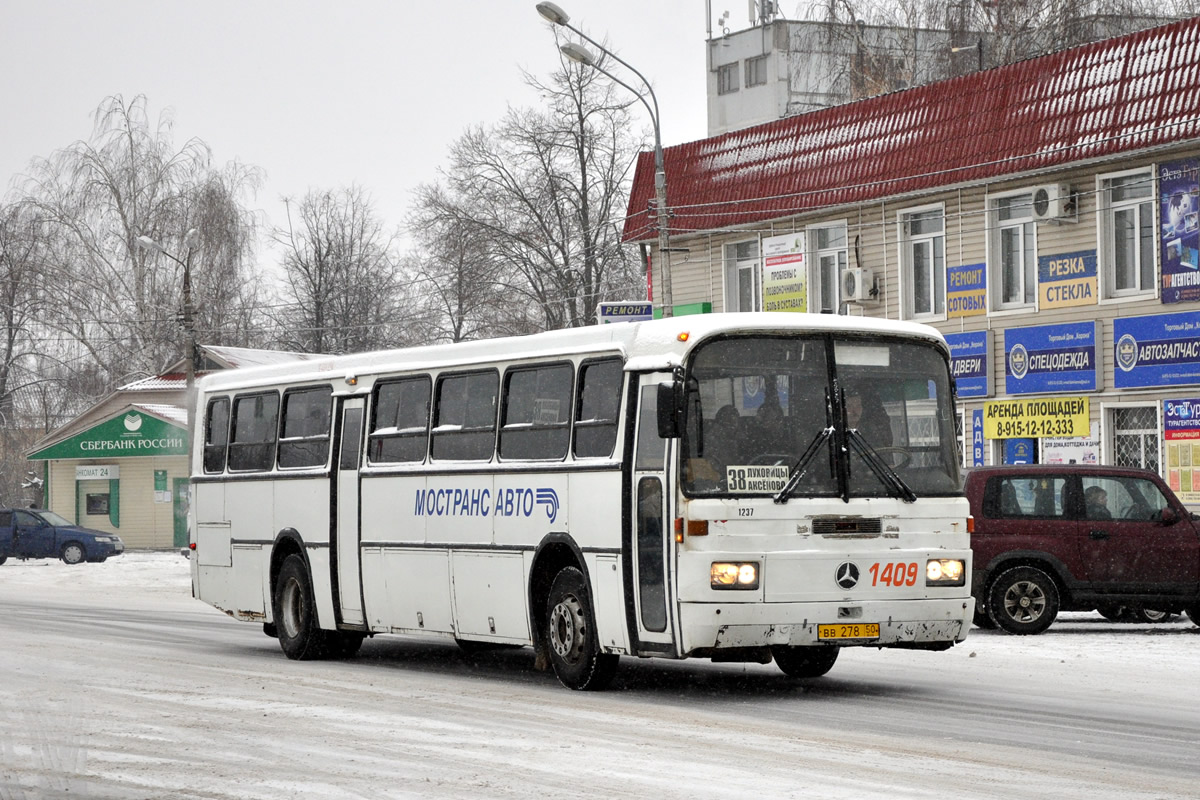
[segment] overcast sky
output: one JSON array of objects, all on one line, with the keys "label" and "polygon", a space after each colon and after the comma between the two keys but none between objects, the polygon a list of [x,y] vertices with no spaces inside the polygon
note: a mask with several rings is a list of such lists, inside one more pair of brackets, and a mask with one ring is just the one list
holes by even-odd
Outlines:
[{"label": "overcast sky", "polygon": [[[283,224],[280,196],[301,197],[309,187],[334,188],[356,183],[371,191],[382,221],[399,225],[416,185],[435,180],[450,145],[469,125],[499,122],[508,106],[533,106],[538,99],[523,83],[522,70],[547,77],[559,63],[548,24],[535,12],[535,0],[325,0],[198,0],[0,0],[0,97],[4,111],[0,132],[0,184],[7,191],[32,160],[90,136],[94,109],[109,95],[147,96],[152,117],[165,110],[174,112],[176,150],[191,136],[210,144],[216,165],[235,159],[265,169],[266,183],[255,202],[274,224]],[[664,146],[705,138],[705,0],[559,0],[572,22],[597,40],[604,40],[653,83],[661,109]],[[732,5],[739,18],[746,16],[744,0],[714,0],[714,16]]]}]

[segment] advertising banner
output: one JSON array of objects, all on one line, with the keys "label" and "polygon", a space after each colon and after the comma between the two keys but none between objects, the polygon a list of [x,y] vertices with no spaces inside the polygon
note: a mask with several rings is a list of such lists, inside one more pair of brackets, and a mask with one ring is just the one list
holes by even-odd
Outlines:
[{"label": "advertising banner", "polygon": [[1200,300],[1200,223],[1198,219],[1198,175],[1200,162],[1193,157],[1161,164],[1159,173],[1162,283],[1161,299],[1164,304]]},{"label": "advertising banner", "polygon": [[1005,333],[1006,363],[1006,394],[1095,391],[1100,383],[1097,353],[1099,338],[1097,321],[1007,329]]},{"label": "advertising banner", "polygon": [[805,262],[805,232],[797,232],[762,239],[763,265],[762,273],[763,311],[808,312],[807,285],[807,266]]},{"label": "advertising banner", "polygon": [[186,429],[130,408],[110,419],[80,433],[29,455],[30,460],[55,459],[81,459],[187,455]]},{"label": "advertising banner", "polygon": [[1098,300],[1098,274],[1096,249],[1038,257],[1038,267],[1040,308],[1057,308],[1097,304]]},{"label": "advertising banner", "polygon": [[1042,444],[1041,462],[1049,464],[1099,464],[1101,448],[1099,422],[1092,422],[1089,435],[1085,437],[1052,438],[1043,438]]},{"label": "advertising banner", "polygon": [[1004,464],[1030,464],[1034,462],[1035,444],[1033,439],[1023,438],[1019,439],[1007,439],[1004,443]]},{"label": "advertising banner", "polygon": [[1077,437],[1086,436],[1090,434],[1089,411],[1089,397],[1054,397],[1050,398],[1030,398],[1006,401],[988,401],[984,407],[984,436],[989,439],[1059,437]]},{"label": "advertising banner", "polygon": [[947,316],[951,318],[976,316],[986,314],[986,264],[981,263],[947,268]]},{"label": "advertising banner", "polygon": [[1184,503],[1190,505],[1200,503],[1200,398],[1166,399],[1163,406],[1164,445],[1168,483]]},{"label": "advertising banner", "polygon": [[1183,312],[1178,313],[1114,319],[1114,385],[1118,389],[1200,384],[1200,312]]},{"label": "advertising banner", "polygon": [[947,334],[945,336],[951,350],[951,370],[956,382],[958,398],[991,397],[991,362],[990,353],[991,331],[984,331]]}]

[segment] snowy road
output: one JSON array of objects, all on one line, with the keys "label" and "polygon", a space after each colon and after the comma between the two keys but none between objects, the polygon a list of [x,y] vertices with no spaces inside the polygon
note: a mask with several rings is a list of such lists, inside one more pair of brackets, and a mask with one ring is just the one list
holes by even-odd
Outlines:
[{"label": "snowy road", "polygon": [[1195,692],[1200,671],[1200,629],[1185,621],[1154,626],[1109,624],[1096,615],[1069,615],[1040,637],[1013,637],[980,631],[946,654],[848,650],[826,679],[790,682],[772,666],[624,660],[613,689],[602,694],[563,690],[550,673],[536,673],[528,649],[466,657],[453,644],[394,638],[370,640],[354,662],[287,662],[274,640],[189,598],[186,561],[175,554],[132,553],[102,565],[67,567],[57,562],[10,562],[0,568],[0,800],[43,798],[387,798],[410,797],[884,798],[1195,798],[1200,795],[1200,716]]}]

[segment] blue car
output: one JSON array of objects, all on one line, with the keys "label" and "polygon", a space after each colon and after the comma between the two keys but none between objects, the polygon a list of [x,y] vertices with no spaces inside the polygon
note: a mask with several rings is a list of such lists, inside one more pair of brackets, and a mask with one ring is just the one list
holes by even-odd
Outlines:
[{"label": "blue car", "polygon": [[10,557],[19,559],[60,558],[67,564],[77,564],[85,561],[100,563],[109,557],[123,553],[126,547],[118,536],[77,526],[52,511],[33,509],[0,509],[0,566]]}]

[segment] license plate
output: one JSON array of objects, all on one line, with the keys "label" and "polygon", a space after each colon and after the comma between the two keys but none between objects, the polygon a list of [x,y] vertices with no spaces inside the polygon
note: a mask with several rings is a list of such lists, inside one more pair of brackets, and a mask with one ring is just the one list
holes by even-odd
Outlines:
[{"label": "license plate", "polygon": [[855,623],[849,624],[818,625],[818,640],[874,639],[879,639],[879,623]]}]

